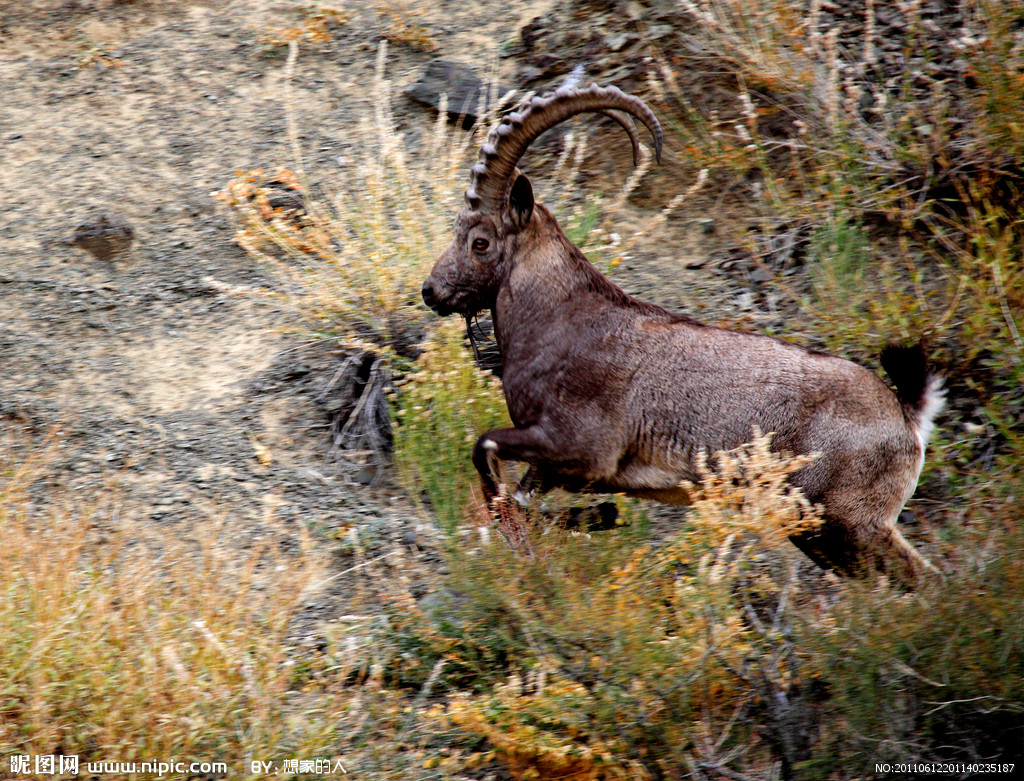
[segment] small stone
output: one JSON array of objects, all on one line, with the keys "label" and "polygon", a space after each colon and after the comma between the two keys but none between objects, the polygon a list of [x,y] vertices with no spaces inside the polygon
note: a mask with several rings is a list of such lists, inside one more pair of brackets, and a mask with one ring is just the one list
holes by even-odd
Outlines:
[{"label": "small stone", "polygon": [[350,405],[349,400],[339,396],[337,396],[329,399],[323,403],[325,411],[330,414],[337,414]]},{"label": "small stone", "polygon": [[629,40],[629,36],[624,33],[618,33],[607,36],[606,45],[611,51],[618,52],[626,45]]},{"label": "small stone", "polygon": [[702,217],[695,220],[696,225],[703,234],[708,235],[712,234],[716,231],[715,219],[708,217]]},{"label": "small stone", "polygon": [[378,476],[378,471],[376,465],[372,464],[366,464],[357,469],[353,477],[356,482],[362,485],[370,485],[374,483]]},{"label": "small stone", "polygon": [[76,227],[72,237],[64,243],[87,251],[99,260],[108,261],[115,259],[129,250],[134,239],[135,233],[131,225],[121,216],[112,212],[105,212],[89,218]]}]

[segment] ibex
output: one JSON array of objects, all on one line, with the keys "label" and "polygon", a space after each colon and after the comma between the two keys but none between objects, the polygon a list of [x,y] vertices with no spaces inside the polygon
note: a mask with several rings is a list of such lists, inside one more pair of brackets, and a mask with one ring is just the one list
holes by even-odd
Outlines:
[{"label": "ibex", "polygon": [[929,565],[896,529],[897,518],[916,486],[933,422],[943,403],[942,379],[928,371],[921,348],[887,348],[881,362],[895,383],[895,393],[876,375],[853,362],[764,335],[712,327],[630,296],[602,275],[566,236],[548,209],[535,201],[530,181],[515,166],[539,134],[582,112],[604,112],[628,132],[636,159],[639,144],[630,114],[649,128],[659,162],[663,135],[654,113],[639,99],[615,87],[561,90],[524,102],[492,129],[471,172],[471,183],[454,224],[454,236],[421,288],[424,302],[441,315],[490,311],[501,354],[504,393],[514,428],[491,429],[478,438],[472,456],[488,502],[498,493],[491,463],[496,459],[529,463],[523,487],[618,492],[679,504],[689,502],[682,481],[695,481],[697,455],[730,449],[752,439],[754,426],[771,433],[774,451],[820,455],[791,478],[810,501],[823,507],[823,526],[792,541],[818,564],[850,575],[879,569],[912,584]]}]

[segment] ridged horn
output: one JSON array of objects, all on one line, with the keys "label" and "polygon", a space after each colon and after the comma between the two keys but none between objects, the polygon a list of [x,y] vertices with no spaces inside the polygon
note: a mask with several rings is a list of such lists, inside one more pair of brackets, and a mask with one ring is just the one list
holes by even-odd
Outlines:
[{"label": "ridged horn", "polygon": [[481,149],[478,161],[471,169],[471,184],[465,195],[466,201],[471,208],[496,215],[505,209],[517,164],[532,142],[544,132],[577,114],[595,112],[607,115],[621,126],[630,138],[635,165],[639,157],[639,141],[630,116],[634,117],[647,127],[654,139],[656,159],[660,162],[663,136],[660,124],[654,114],[639,98],[625,93],[613,86],[603,87],[594,84],[583,90],[564,88],[523,102],[516,110],[506,115],[490,132]]}]

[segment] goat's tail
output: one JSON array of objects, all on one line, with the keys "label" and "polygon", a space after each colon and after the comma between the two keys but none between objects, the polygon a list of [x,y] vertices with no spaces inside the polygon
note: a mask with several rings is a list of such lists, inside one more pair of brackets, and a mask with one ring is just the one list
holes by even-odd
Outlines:
[{"label": "goat's tail", "polygon": [[926,445],[934,427],[934,421],[945,405],[945,391],[942,377],[929,369],[923,347],[919,344],[907,347],[891,345],[885,348],[880,355],[880,363],[896,386],[896,394],[921,443],[922,451]]}]

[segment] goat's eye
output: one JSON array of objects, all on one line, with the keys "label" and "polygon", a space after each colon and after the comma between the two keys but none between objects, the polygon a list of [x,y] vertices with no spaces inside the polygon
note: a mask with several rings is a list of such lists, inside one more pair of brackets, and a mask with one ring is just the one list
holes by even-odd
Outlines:
[{"label": "goat's eye", "polygon": [[476,252],[484,252],[488,249],[489,245],[489,240],[482,238],[475,238],[472,243],[472,249]]}]

